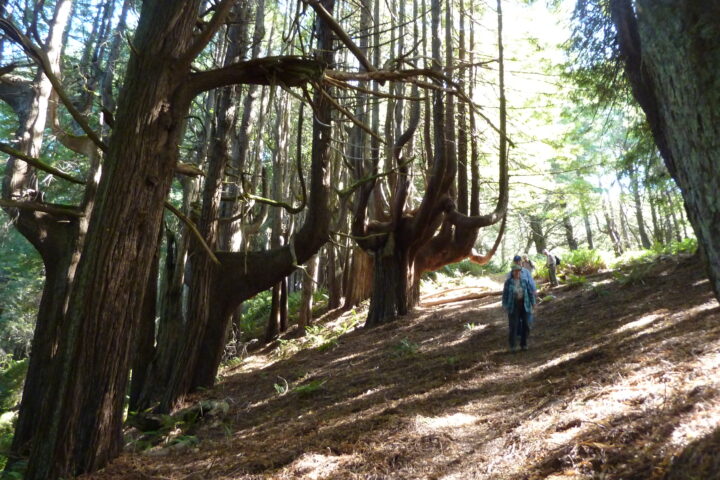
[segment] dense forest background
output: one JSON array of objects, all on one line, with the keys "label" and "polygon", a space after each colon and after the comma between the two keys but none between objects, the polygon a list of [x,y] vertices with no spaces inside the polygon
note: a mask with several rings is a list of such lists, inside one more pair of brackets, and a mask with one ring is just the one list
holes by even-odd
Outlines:
[{"label": "dense forest background", "polygon": [[[571,283],[618,262],[661,253],[694,252],[698,246],[715,287],[717,168],[702,162],[713,148],[684,148],[664,105],[662,70],[649,96],[633,73],[633,39],[645,31],[635,23],[633,2],[591,2],[336,0],[179,2],[6,0],[0,22],[0,148],[6,157],[1,204],[6,213],[0,233],[0,364],[4,373],[0,398],[8,469],[27,467],[27,479],[91,472],[119,454],[124,411],[170,413],[190,393],[213,385],[220,366],[247,351],[248,345],[272,343],[291,328],[304,335],[320,312],[369,303],[365,326],[386,324],[410,312],[419,301],[422,282],[440,270],[481,275],[506,271],[513,254],[530,254],[540,279],[546,276],[544,249],[550,249],[568,268],[561,281]],[[688,23],[678,27],[680,38],[701,35],[693,53],[716,25],[695,31],[687,26],[703,16],[688,7]],[[698,91],[671,99],[691,109]],[[614,25],[635,25],[629,34]],[[707,55],[716,59],[717,48],[709,46]]]}]

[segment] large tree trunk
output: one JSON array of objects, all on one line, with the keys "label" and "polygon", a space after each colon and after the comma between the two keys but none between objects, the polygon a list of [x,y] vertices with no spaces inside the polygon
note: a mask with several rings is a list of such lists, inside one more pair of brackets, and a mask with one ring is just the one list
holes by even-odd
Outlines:
[{"label": "large tree trunk", "polygon": [[183,91],[188,79],[191,58],[185,55],[196,24],[199,0],[160,5],[146,1],[133,43],[140,54],[131,55],[102,177],[82,256],[70,297],[52,380],[47,386],[49,400],[31,454],[26,476],[29,480],[67,477],[99,468],[119,453],[122,447],[123,399],[128,376],[132,336],[141,314],[146,284],[156,247],[163,206],[174,172],[181,128],[191,100]]},{"label": "large tree trunk", "polygon": [[[47,387],[52,378],[51,368],[55,357],[58,333],[61,327],[68,293],[77,264],[80,241],[87,225],[87,219],[3,206],[17,229],[40,252],[45,268],[45,281],[38,311],[27,374],[8,465],[28,455],[38,427],[43,422],[42,407],[46,399]],[[16,131],[16,149],[31,157],[39,157],[50,108],[52,86],[49,78],[39,69],[32,83],[10,77],[0,82],[0,99],[9,104],[17,116],[19,125]],[[10,202],[43,202],[35,169],[19,158],[9,157],[6,167],[2,187],[2,200]],[[57,2],[44,47],[49,66],[56,75],[59,71],[61,42],[70,15],[71,1],[66,0]],[[83,213],[89,215],[86,201]]]},{"label": "large tree trunk", "polygon": [[347,291],[343,308],[348,309],[358,305],[363,301],[369,298],[372,292],[373,266],[373,258],[361,248],[354,248],[352,252],[351,259],[350,272],[348,276],[348,282]]},{"label": "large tree trunk", "polygon": [[408,290],[412,283],[407,280],[411,277],[411,265],[409,264],[407,251],[397,244],[392,234],[383,247],[372,252],[374,269],[373,273],[374,277],[370,308],[365,326],[371,327],[387,323],[406,313],[413,307],[412,296]]},{"label": "large tree trunk", "polygon": [[720,152],[717,140],[720,136],[720,97],[716,94],[720,89],[720,78],[717,74],[720,64],[720,48],[715,40],[720,36],[720,24],[714,4],[698,0],[677,3],[670,0],[637,0],[637,12],[633,8],[631,0],[611,0],[612,16],[617,28],[621,51],[625,60],[625,69],[633,89],[633,94],[645,112],[656,142],[669,171],[681,189],[689,219],[706,254],[708,274],[716,297],[720,300],[720,164],[717,160]]}]

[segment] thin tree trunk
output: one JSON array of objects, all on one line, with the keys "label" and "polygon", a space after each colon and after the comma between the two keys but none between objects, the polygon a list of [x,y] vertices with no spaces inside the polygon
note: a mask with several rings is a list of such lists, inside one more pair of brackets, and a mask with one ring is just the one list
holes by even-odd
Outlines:
[{"label": "thin tree trunk", "polygon": [[543,231],[541,218],[535,215],[529,215],[529,221],[531,230],[531,234],[536,247],[536,251],[538,254],[543,253],[543,251],[547,249],[546,239]]},{"label": "thin tree trunk", "polygon": [[648,249],[652,246],[646,230],[639,187],[637,176],[637,171],[633,168],[630,173],[631,187],[635,206],[636,220],[637,221],[641,244],[644,249]]},{"label": "thin tree trunk", "polygon": [[302,278],[302,294],[299,314],[298,319],[298,328],[301,335],[305,335],[305,329],[312,321],[313,295],[314,295],[319,261],[318,255],[314,255],[306,264],[305,273]]},{"label": "thin tree trunk", "polygon": [[141,394],[155,353],[155,322],[157,311],[157,302],[160,248],[161,241],[158,241],[157,251],[153,259],[147,282],[147,290],[143,302],[142,314],[138,330],[135,334],[134,351],[131,365],[132,377],[129,399],[128,410],[132,412],[137,411]]}]

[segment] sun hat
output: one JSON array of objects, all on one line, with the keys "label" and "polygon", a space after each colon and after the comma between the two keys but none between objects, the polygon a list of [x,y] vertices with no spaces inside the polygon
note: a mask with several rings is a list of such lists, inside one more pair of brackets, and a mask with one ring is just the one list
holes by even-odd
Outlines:
[{"label": "sun hat", "polygon": [[511,270],[522,270],[522,266],[515,264],[513,264],[511,268]]}]

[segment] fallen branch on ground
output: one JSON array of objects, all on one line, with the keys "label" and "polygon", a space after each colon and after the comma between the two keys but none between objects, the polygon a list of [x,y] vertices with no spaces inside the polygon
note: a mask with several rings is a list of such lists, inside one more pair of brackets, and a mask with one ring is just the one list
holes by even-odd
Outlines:
[{"label": "fallen branch on ground", "polygon": [[460,297],[456,297],[428,302],[421,302],[421,306],[426,307],[440,305],[448,303],[458,302],[462,301],[478,299],[496,295],[502,295],[502,291],[489,291],[491,292],[474,293],[466,295]]}]

